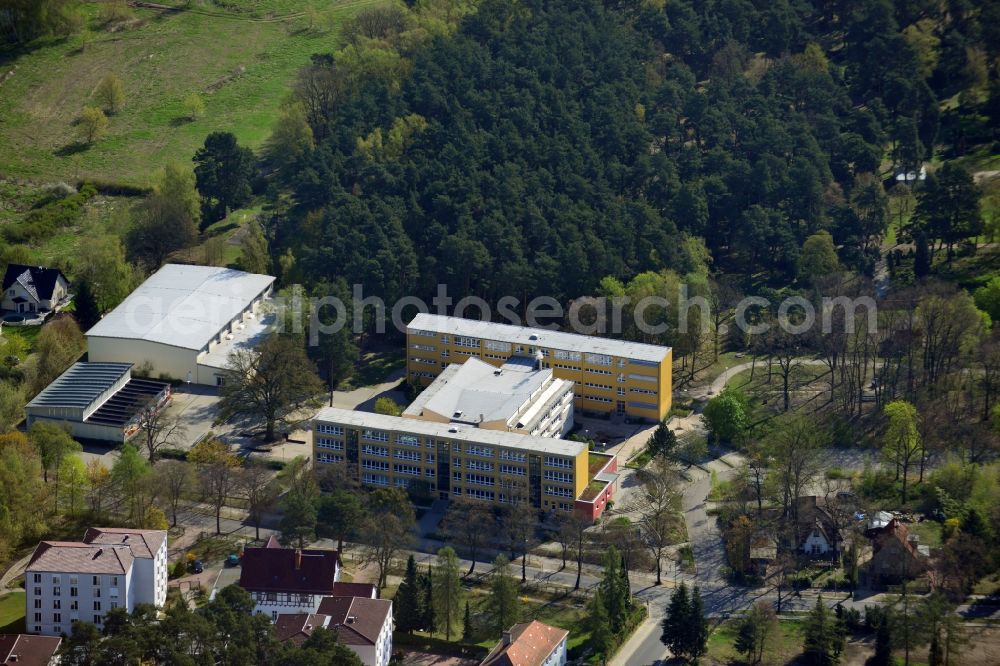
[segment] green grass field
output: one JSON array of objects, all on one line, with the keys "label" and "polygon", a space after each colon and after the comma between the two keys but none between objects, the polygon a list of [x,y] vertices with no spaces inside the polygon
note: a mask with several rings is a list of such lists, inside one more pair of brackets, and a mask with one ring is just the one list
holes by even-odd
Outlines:
[{"label": "green grass field", "polygon": [[25,593],[22,591],[14,591],[0,597],[0,634],[5,633],[20,633],[24,631],[25,608]]},{"label": "green grass field", "polygon": [[[15,74],[0,87],[0,177],[45,181],[93,178],[148,186],[158,168],[169,161],[188,162],[207,134],[217,130],[233,131],[241,142],[256,148],[266,139],[280,106],[290,90],[296,72],[315,53],[335,50],[339,22],[378,0],[194,0],[191,11],[166,12],[144,9],[136,10],[139,26],[116,32],[102,31],[93,20],[87,38],[78,35],[64,41],[51,41],[13,59],[0,60],[5,71],[16,67]],[[111,118],[107,136],[88,149],[79,149],[74,121],[83,105],[93,104],[93,94],[102,78],[113,72],[124,82],[125,106]],[[196,92],[205,103],[205,115],[194,122],[183,118],[183,99]],[[310,26],[312,7],[322,7],[321,20]]]},{"label": "green grass field", "polygon": [[[779,632],[773,638],[769,647],[771,663],[787,664],[802,651],[803,627],[801,622],[785,620],[779,622]],[[730,620],[720,624],[713,629],[709,637],[707,659],[709,663],[733,663],[739,661],[739,655],[734,646],[738,631],[738,621]]]}]

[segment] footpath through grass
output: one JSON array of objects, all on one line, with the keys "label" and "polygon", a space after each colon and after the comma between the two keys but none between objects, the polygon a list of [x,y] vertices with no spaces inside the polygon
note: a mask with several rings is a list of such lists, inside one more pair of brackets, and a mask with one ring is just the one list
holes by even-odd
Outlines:
[{"label": "footpath through grass", "polygon": [[[0,176],[47,180],[97,179],[149,186],[157,169],[171,161],[188,163],[208,133],[219,130],[234,132],[241,143],[257,148],[264,142],[300,67],[307,63],[311,54],[336,50],[340,23],[378,0],[228,0],[221,2],[194,2],[192,11],[165,12],[137,8],[138,27],[114,32],[104,31],[91,19],[91,32],[37,45],[33,51],[4,61],[4,69],[17,68],[0,92]],[[78,146],[75,121],[83,105],[96,104],[93,93],[108,72],[117,75],[124,83],[125,103],[121,111],[111,117],[107,137],[88,148]],[[206,105],[204,115],[193,122],[184,117],[184,98],[198,93]],[[322,8],[324,21],[309,28],[311,7]],[[84,5],[93,20],[97,7]]]}]

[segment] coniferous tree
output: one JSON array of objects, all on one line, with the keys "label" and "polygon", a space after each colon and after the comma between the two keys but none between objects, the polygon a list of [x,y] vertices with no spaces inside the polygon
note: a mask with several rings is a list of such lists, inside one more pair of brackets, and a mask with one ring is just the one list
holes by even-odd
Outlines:
[{"label": "coniferous tree", "polygon": [[74,307],[74,315],[81,330],[86,331],[97,323],[100,319],[101,315],[95,294],[89,282],[90,281],[82,280],[77,284],[73,301]]},{"label": "coniferous tree", "polygon": [[821,595],[806,620],[804,645],[805,655],[808,663],[818,666],[832,666],[838,662],[844,641],[844,635],[833,614],[823,603]]},{"label": "coniferous tree", "polygon": [[673,592],[662,625],[661,641],[668,647],[673,655],[684,658],[687,654],[686,649],[687,623],[690,617],[691,605],[686,584],[682,582],[680,586]]},{"label": "coniferous tree", "polygon": [[421,592],[419,585],[416,565],[414,558],[411,554],[407,561],[406,572],[393,601],[394,621],[397,630],[408,634],[421,627],[423,623],[423,611],[421,605]]},{"label": "coniferous tree", "polygon": [[622,572],[622,563],[620,554],[614,546],[610,546],[605,554],[604,563],[604,577],[601,583],[601,591],[608,614],[611,631],[615,634],[621,631],[624,626],[628,614],[629,604],[629,590]]},{"label": "coniferous tree", "polygon": [[700,657],[704,655],[707,649],[707,642],[709,633],[708,622],[704,613],[704,609],[699,587],[695,586],[691,595],[687,627],[687,653],[692,662],[697,662]]},{"label": "coniferous tree", "polygon": [[433,584],[433,573],[429,564],[428,569],[426,574],[420,577],[421,597],[421,608],[423,612],[422,623],[424,630],[430,632],[434,631],[436,621],[433,600],[432,588]]},{"label": "coniferous tree", "polygon": [[589,648],[596,654],[607,655],[613,645],[614,636],[611,630],[606,601],[603,596],[600,587],[595,593],[590,602],[587,623],[590,634]]},{"label": "coniferous tree", "polygon": [[432,600],[435,616],[447,640],[451,640],[452,632],[460,619],[462,590],[458,560],[456,553],[452,548],[447,546],[438,550],[437,561],[437,571],[432,584]]},{"label": "coniferous tree", "polygon": [[472,642],[474,633],[470,606],[470,602],[466,599],[463,623],[463,629],[462,640],[467,643]]},{"label": "coniferous tree", "polygon": [[678,441],[676,435],[668,426],[665,419],[658,426],[650,438],[647,446],[652,455],[667,461],[672,461],[676,453]]},{"label": "coniferous tree", "polygon": [[500,555],[495,559],[490,583],[490,594],[486,601],[491,628],[498,634],[520,620],[521,603],[518,594],[517,582],[511,574],[509,562],[505,556]]},{"label": "coniferous tree", "polygon": [[931,268],[931,260],[928,240],[926,234],[921,230],[917,235],[915,242],[916,246],[914,258],[914,273],[916,277],[921,278],[925,277],[930,274]]}]

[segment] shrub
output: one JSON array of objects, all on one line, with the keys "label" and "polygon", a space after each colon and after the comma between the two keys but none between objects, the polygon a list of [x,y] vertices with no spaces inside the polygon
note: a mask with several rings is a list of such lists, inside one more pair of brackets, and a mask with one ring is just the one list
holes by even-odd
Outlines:
[{"label": "shrub", "polygon": [[95,98],[102,106],[107,113],[114,114],[118,112],[124,104],[125,98],[124,87],[119,77],[112,73],[108,73],[102,80],[95,92]]},{"label": "shrub", "polygon": [[4,227],[4,237],[10,244],[23,243],[34,245],[46,239],[62,228],[69,226],[75,222],[86,202],[96,194],[96,190],[90,184],[84,184],[78,192],[62,198],[51,200],[44,205],[29,212],[21,222]]},{"label": "shrub", "polygon": [[105,113],[99,108],[91,106],[85,106],[81,112],[79,118],[79,128],[81,140],[88,144],[92,144],[100,139],[106,134],[109,123]]},{"label": "shrub", "polygon": [[204,115],[205,107],[203,100],[198,94],[194,93],[185,98],[183,103],[185,116],[192,121],[196,120]]}]

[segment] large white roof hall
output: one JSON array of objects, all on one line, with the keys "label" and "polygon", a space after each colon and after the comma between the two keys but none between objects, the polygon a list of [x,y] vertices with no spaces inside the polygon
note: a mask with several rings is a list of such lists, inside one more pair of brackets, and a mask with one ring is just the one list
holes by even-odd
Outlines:
[{"label": "large white roof hall", "polygon": [[167,264],[146,280],[117,307],[87,332],[88,360],[95,362],[127,362],[151,377],[167,378],[205,385],[218,385],[223,381],[229,354],[238,348],[252,348],[269,333],[268,327],[274,316],[261,306],[271,295],[275,278],[222,267]]},{"label": "large white roof hall", "polygon": [[118,306],[87,332],[87,338],[113,338],[136,339],[194,350],[202,350],[231,322],[238,317],[254,302],[263,298],[273,286],[274,277],[218,267],[168,264],[161,268],[134,291]]}]

